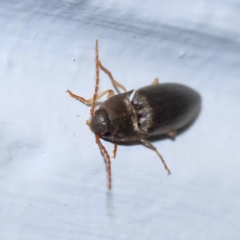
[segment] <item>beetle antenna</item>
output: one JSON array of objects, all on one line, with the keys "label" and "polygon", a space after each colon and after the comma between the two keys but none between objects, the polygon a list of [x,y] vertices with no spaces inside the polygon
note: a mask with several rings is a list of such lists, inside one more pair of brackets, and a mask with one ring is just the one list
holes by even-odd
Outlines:
[{"label": "beetle antenna", "polygon": [[96,39],[96,48],[95,46],[96,57],[95,62],[96,60],[96,78],[95,91],[93,97],[92,107],[90,111],[91,117],[95,116],[94,115],[95,102],[96,102],[97,95],[99,83],[99,61],[98,46],[98,39]]},{"label": "beetle antenna", "polygon": [[100,136],[98,134],[94,135],[96,136],[96,141],[100,149],[104,155],[104,157],[106,157],[107,170],[108,174],[108,189],[111,190],[112,186],[111,168],[111,162],[110,157],[106,149],[102,144],[100,140]]},{"label": "beetle antenna", "polygon": [[[99,62],[98,45],[98,39],[96,39],[96,45],[95,49],[96,57],[95,59],[96,63],[96,80],[95,89],[93,97],[92,107],[90,111],[91,116],[93,119],[94,115],[94,110],[96,103],[98,89],[99,83]],[[100,140],[100,137],[97,133],[96,136],[96,142],[98,145],[106,160],[108,176],[108,187],[110,191],[111,189],[111,184],[112,180],[111,173],[111,162],[110,157],[106,149],[102,144]]]}]

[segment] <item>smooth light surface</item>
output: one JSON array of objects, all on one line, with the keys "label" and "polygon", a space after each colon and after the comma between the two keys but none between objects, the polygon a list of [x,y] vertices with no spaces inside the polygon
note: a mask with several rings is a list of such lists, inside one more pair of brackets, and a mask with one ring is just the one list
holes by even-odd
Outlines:
[{"label": "smooth light surface", "polygon": [[[140,239],[229,240],[238,240],[240,235],[240,155],[239,151],[240,137],[239,125],[240,121],[240,27],[240,1],[152,1],[135,1],[131,3],[127,1],[26,1],[0,1],[0,137],[0,238],[9,240],[22,239],[94,240],[99,239]],[[85,98],[91,98],[94,90],[95,75],[94,50],[96,37],[99,39],[101,63],[112,72],[114,77],[129,90],[150,84],[157,76],[161,82],[176,82],[185,84],[199,91],[202,97],[202,111],[198,119],[187,131],[176,137],[175,141],[168,139],[153,142],[164,157],[173,174],[168,176],[155,153],[141,145],[129,146],[119,146],[116,160],[112,158],[113,189],[110,193],[107,189],[106,167],[93,135],[85,123],[90,116],[88,107],[69,97],[66,92],[67,88]],[[109,79],[101,72],[100,91],[112,88]],[[112,153],[113,145],[103,141],[108,151]]]}]

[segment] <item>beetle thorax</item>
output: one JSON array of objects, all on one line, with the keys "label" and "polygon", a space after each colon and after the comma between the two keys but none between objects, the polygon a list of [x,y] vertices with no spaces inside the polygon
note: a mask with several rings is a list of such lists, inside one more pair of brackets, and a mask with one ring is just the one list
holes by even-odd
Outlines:
[{"label": "beetle thorax", "polygon": [[113,142],[128,142],[133,141],[139,139],[139,134],[141,134],[138,129],[136,114],[134,109],[129,99],[130,94],[131,95],[132,91],[127,92],[119,94],[114,96],[110,98],[100,105],[99,109],[96,111],[91,123],[90,126],[92,130],[95,134],[99,134],[103,138]]}]

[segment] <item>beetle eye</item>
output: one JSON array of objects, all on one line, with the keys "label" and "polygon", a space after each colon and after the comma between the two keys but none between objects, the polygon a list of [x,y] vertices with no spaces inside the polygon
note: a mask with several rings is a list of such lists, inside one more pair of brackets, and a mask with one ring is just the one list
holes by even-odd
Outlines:
[{"label": "beetle eye", "polygon": [[109,131],[110,133],[110,120],[108,114],[103,110],[98,110],[95,112],[95,116],[92,119],[90,126],[92,131],[96,134],[99,134],[101,136],[107,134]]}]

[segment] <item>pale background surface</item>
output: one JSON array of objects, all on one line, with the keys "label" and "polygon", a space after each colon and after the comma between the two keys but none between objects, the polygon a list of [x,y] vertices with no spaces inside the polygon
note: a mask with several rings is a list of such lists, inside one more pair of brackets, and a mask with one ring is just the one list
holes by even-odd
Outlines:
[{"label": "pale background surface", "polygon": [[[0,188],[0,239],[45,239],[79,239],[83,240],[102,239],[124,239],[139,240],[143,239],[226,240],[238,240],[240,236],[240,133],[239,129],[240,117],[240,1],[215,0],[211,1],[168,0],[162,1],[128,1],[83,1],[32,0],[16,1],[2,0],[0,4]],[[186,84],[202,93],[203,108],[200,116],[194,124],[174,141],[167,139],[153,143],[163,155],[172,172],[171,177],[167,175],[155,153],[140,145],[119,148],[117,158],[112,160],[113,191],[108,193],[105,166],[93,135],[85,123],[89,116],[89,108],[70,97],[64,92],[68,89],[87,98],[92,96],[94,87],[94,47],[96,38],[100,39],[100,60],[127,89],[134,89],[150,84],[156,76],[163,82],[176,82]],[[112,87],[107,77],[101,74],[101,91]],[[107,149],[112,152],[113,144],[103,142]]]}]

